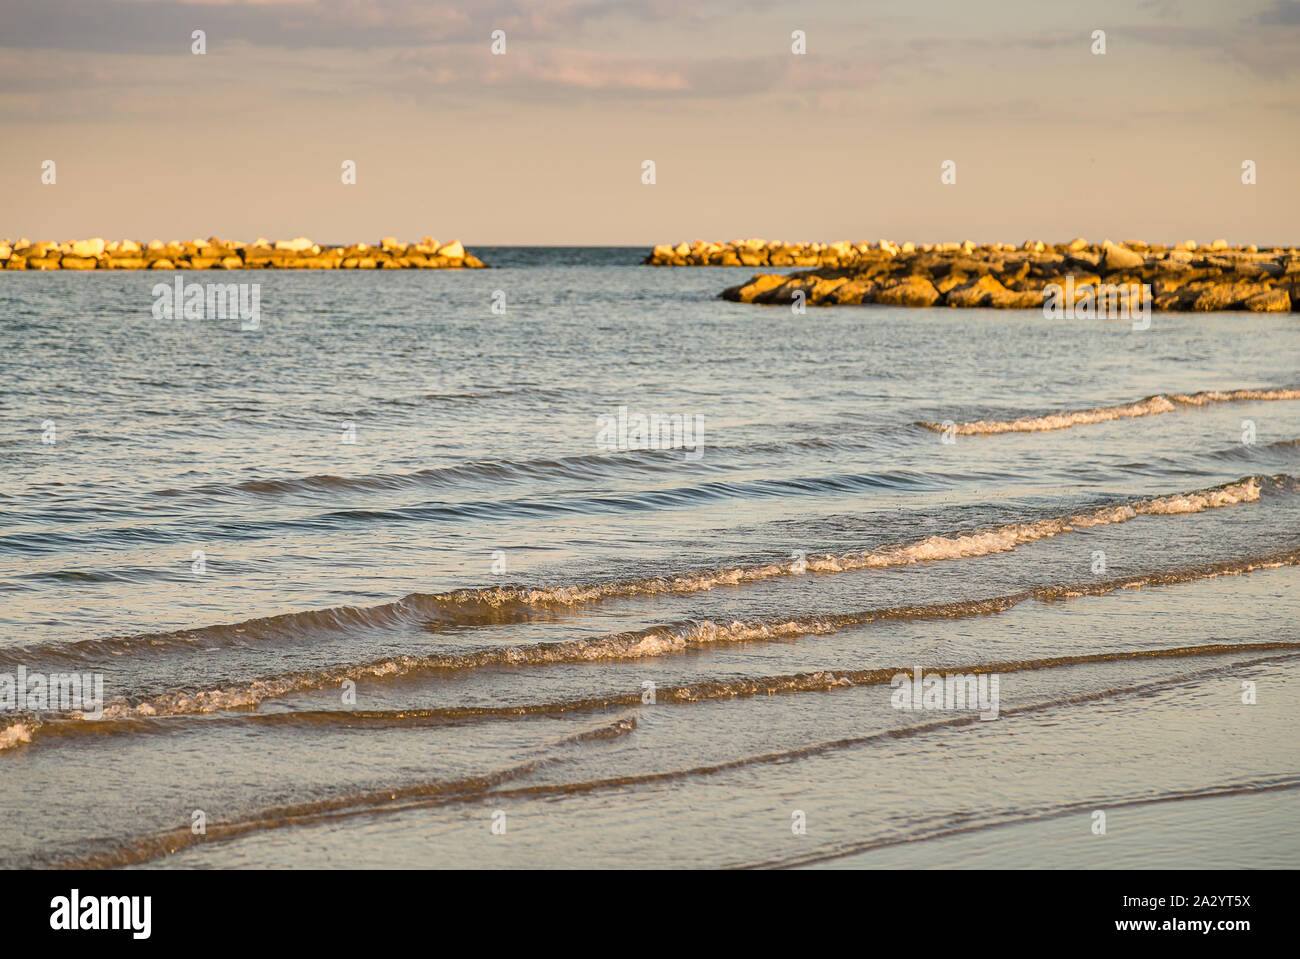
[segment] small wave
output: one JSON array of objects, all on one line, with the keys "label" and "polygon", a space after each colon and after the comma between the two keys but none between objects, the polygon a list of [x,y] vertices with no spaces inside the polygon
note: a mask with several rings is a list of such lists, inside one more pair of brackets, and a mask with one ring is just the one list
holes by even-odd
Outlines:
[{"label": "small wave", "polygon": [[1030,600],[1049,601],[1103,595],[1117,591],[1168,585],[1300,564],[1299,548],[1275,554],[1173,569],[1091,583],[1050,585],[994,597],[940,604],[901,606],[830,615],[767,618],[732,622],[690,621],[586,639],[487,648],[469,653],[394,656],[362,663],[299,671],[200,689],[176,689],[137,702],[116,701],[105,706],[104,715],[111,719],[206,713],[250,708],[267,699],[291,693],[336,686],[346,680],[391,679],[422,672],[458,671],[497,666],[529,666],[653,658],[711,646],[794,640],[805,636],[824,635],[874,622],[950,619],[997,614]]},{"label": "small wave", "polygon": [[[453,781],[438,781],[271,808],[245,819],[208,824],[207,833],[201,837],[184,827],[127,841],[80,857],[66,857],[57,864],[64,868],[109,868],[148,862],[202,842],[219,842],[258,832],[381,811],[388,813],[476,799],[488,794],[500,799],[556,797],[659,782],[674,782],[762,765],[786,762],[902,738],[980,723],[978,715],[965,713],[897,729],[886,729],[851,738],[820,742],[683,769],[672,769],[583,781],[516,785],[511,783],[556,760],[554,753],[491,773]],[[1032,715],[1061,707],[1150,691],[1214,672],[1210,670],[1001,709],[1001,715]],[[603,734],[599,726],[557,742],[554,746],[621,736],[635,727],[634,720],[621,716]],[[1289,788],[1297,783],[1292,777],[1254,782],[1250,789]],[[1244,643],[1242,653],[1253,648]]]},{"label": "small wave", "polygon": [[542,756],[476,776],[391,787],[265,809],[248,818],[221,823],[209,823],[205,834],[195,835],[189,827],[134,839],[80,858],[60,857],[62,868],[107,868],[149,861],[201,842],[231,839],[245,834],[338,816],[347,816],[379,808],[391,810],[452,798],[481,794],[534,771],[554,761],[555,751],[567,746],[620,737],[636,729],[635,717],[624,715],[613,720],[601,719],[574,733],[541,745]]},{"label": "small wave", "polygon": [[[688,448],[618,450],[530,459],[473,460],[452,465],[399,472],[348,475],[324,474],[259,478],[230,483],[211,483],[151,490],[150,496],[171,498],[204,497],[243,494],[271,496],[389,492],[431,487],[454,487],[465,481],[482,481],[496,486],[508,482],[530,483],[540,480],[595,480],[621,474],[636,476],[648,473],[681,473],[684,468],[700,471],[719,471],[727,468],[718,458],[741,459],[758,454],[775,454],[813,450],[827,452],[873,449],[898,440],[895,427],[876,427],[830,437],[811,437],[729,445],[711,444],[709,458],[696,461],[682,459]],[[74,490],[71,494],[80,503],[84,495]],[[102,505],[94,509],[95,518],[102,514]],[[121,510],[123,516],[131,515],[132,510]],[[842,431],[842,423],[831,426]]]},{"label": "small wave", "polygon": [[620,472],[679,471],[682,464],[680,451],[635,450],[622,453],[588,454],[532,460],[473,461],[452,466],[419,470],[406,473],[379,473],[349,476],[328,474],[248,480],[231,484],[208,484],[192,487],[155,490],[152,495],[166,497],[243,493],[264,495],[319,494],[384,492],[427,487],[452,487],[463,481],[487,481],[495,484],[512,481],[527,482],[539,479],[592,479]]},{"label": "small wave", "polygon": [[79,662],[97,656],[194,647],[234,646],[254,641],[294,641],[332,631],[393,628],[406,625],[468,627],[525,621],[556,607],[575,607],[613,599],[665,594],[686,595],[809,572],[823,574],[887,568],[1010,552],[1019,546],[1082,529],[1121,523],[1143,516],[1175,516],[1259,501],[1263,484],[1294,489],[1298,481],[1286,474],[1264,477],[1251,476],[1219,486],[1099,507],[1067,516],[1006,525],[990,530],[966,532],[860,552],[807,557],[802,563],[778,563],[703,570],[672,577],[651,577],[601,583],[531,587],[511,586],[456,590],[437,594],[411,594],[394,602],[372,607],[342,607],[282,614],[248,621],[163,633],[88,640],[0,650],[0,665],[17,665],[37,658]]},{"label": "small wave", "polygon": [[1239,444],[1204,454],[1209,459],[1228,461],[1251,460],[1263,455],[1300,450],[1300,439],[1290,439],[1250,445]]},{"label": "small wave", "polygon": [[[1183,407],[1197,407],[1220,403],[1258,401],[1300,400],[1300,389],[1274,388],[1270,389],[1241,389],[1229,391],[1205,391],[1192,394],[1158,394],[1133,403],[1107,407],[1101,407],[1007,420],[976,421],[954,424],[954,432],[961,435],[989,435],[1016,432],[1035,432],[1056,430],[1122,419],[1136,418],[1167,413]],[[920,426],[939,432],[947,430],[943,424],[921,421]]]},{"label": "small wave", "polygon": [[[752,869],[792,868],[838,859],[900,844],[922,842],[981,831],[1054,819],[1067,815],[1095,810],[1099,803],[1094,799],[1071,803],[1061,803],[1035,808],[1019,808],[1009,815],[993,816],[971,823],[969,813],[959,812],[934,825],[930,825],[902,836],[850,842],[782,858],[750,862],[737,868]],[[1169,791],[1161,795],[1106,796],[1106,810],[1148,806],[1165,803],[1236,796],[1254,796],[1262,793],[1286,791],[1300,788],[1300,778],[1282,776],[1243,783],[1199,786],[1191,789]]]},{"label": "small wave", "polygon": [[[130,716],[87,722],[73,718],[38,726],[41,737],[164,733],[204,726],[237,726],[326,728],[344,726],[375,730],[458,723],[467,720],[496,720],[636,707],[643,701],[641,689],[613,692],[603,696],[504,706],[463,706],[385,710],[338,709],[213,715]],[[915,665],[832,670],[771,676],[698,681],[694,683],[658,686],[655,702],[668,705],[687,705],[718,700],[820,692],[887,683],[898,673],[910,674]],[[967,674],[998,674],[1041,670],[1090,664],[1166,658],[1216,657],[1241,653],[1272,652],[1300,653],[1300,641],[1269,640],[1251,643],[1207,643],[1165,648],[1117,651],[945,666],[944,671]],[[621,724],[579,734],[575,741],[612,738],[635,729],[634,715]]]}]

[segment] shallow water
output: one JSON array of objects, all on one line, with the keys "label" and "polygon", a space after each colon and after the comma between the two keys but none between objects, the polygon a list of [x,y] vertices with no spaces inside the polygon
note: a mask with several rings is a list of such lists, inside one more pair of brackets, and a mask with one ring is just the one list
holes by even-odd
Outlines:
[{"label": "shallow water", "polygon": [[[237,319],[155,320],[152,274],[0,273],[0,674],[98,672],[107,702],[103,720],[16,707],[0,716],[0,860],[8,865],[880,865],[1091,866],[1298,865],[1295,721],[1300,660],[1300,326],[1290,315],[1156,314],[1148,331],[1121,321],[1050,321],[1037,312],[759,307],[715,299],[753,270],[638,268],[642,249],[480,249],[493,271],[187,274],[190,281],[260,283],[261,329],[245,332]],[[916,668],[998,676],[1000,713],[894,709],[890,677]],[[702,424],[672,448],[602,449],[599,419],[620,410]],[[1169,845],[1201,809],[1237,809],[1275,842],[1247,844],[1202,828],[1183,850]],[[1107,836],[1092,833],[1095,811],[1110,810]]]}]

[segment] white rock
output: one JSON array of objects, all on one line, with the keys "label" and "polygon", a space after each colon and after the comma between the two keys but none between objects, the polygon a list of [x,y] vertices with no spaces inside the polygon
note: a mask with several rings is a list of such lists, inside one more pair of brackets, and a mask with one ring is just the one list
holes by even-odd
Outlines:
[{"label": "white rock", "polygon": [[1141,255],[1122,246],[1112,244],[1105,249],[1104,262],[1107,269],[1111,270],[1132,269],[1141,266],[1145,260]]}]

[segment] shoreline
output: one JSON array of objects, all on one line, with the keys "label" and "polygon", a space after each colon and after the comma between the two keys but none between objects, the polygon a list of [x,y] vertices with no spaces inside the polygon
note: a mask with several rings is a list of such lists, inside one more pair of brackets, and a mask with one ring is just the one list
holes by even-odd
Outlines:
[{"label": "shoreline", "polygon": [[1222,240],[1204,248],[1190,242],[1171,248],[1137,242],[1093,245],[1079,239],[1067,244],[1028,243],[1019,248],[996,244],[978,247],[971,243],[897,247],[885,241],[866,250],[840,247],[818,267],[789,274],[758,273],[745,283],[725,289],[719,298],[736,302],[767,304],[943,306],[967,308],[1058,309],[1065,317],[1101,315],[1118,304],[1125,316],[1150,310],[1202,312],[1240,310],[1255,312],[1300,312],[1300,254],[1293,248],[1230,247]]},{"label": "shoreline", "polygon": [[260,237],[251,244],[213,237],[185,242],[152,240],[146,243],[127,240],[105,242],[102,238],[64,242],[0,241],[0,268],[10,270],[110,270],[373,269],[475,269],[488,267],[458,241],[442,244],[427,235],[419,243],[405,244],[386,236],[375,246],[365,243],[324,247],[302,237],[287,241],[270,241]]}]

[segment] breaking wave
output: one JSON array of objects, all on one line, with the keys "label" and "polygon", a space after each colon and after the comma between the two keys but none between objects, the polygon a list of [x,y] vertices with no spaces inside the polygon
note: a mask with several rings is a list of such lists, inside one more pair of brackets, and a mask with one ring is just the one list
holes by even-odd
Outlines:
[{"label": "breaking wave", "polygon": [[[1204,391],[1192,394],[1158,394],[1133,403],[1005,420],[984,420],[954,424],[954,432],[961,435],[990,435],[1015,432],[1035,432],[1065,429],[1077,426],[1167,413],[1183,408],[1233,402],[1300,400],[1300,389],[1274,388],[1270,389],[1240,389],[1229,391]],[[922,421],[921,426],[939,432],[946,431],[943,424]]]},{"label": "breaking wave", "polygon": [[458,590],[434,594],[414,593],[394,602],[371,607],[350,606],[291,613],[240,622],[172,632],[87,640],[0,651],[0,666],[29,662],[34,658],[76,662],[103,655],[120,655],[179,648],[233,646],[255,641],[299,641],[330,632],[391,629],[406,626],[457,628],[525,621],[559,607],[575,607],[613,599],[666,594],[685,595],[805,573],[827,574],[894,567],[1004,553],[1026,544],[1083,529],[1122,523],[1144,516],[1176,516],[1259,501],[1263,485],[1293,489],[1298,481],[1286,474],[1265,477],[1249,476],[1224,485],[1098,507],[1065,516],[1016,523],[857,552],[811,556],[802,561],[707,569],[672,577],[648,577],[599,583],[545,586],[509,586]]},{"label": "breaking wave", "polygon": [[1116,591],[1168,585],[1300,564],[1300,547],[1275,554],[1179,568],[1091,583],[1050,585],[994,597],[939,604],[903,606],[808,617],[777,617],[720,623],[709,620],[689,621],[587,639],[494,647],[467,653],[392,656],[363,663],[304,670],[199,689],[176,689],[134,702],[118,701],[105,705],[104,716],[113,719],[192,714],[251,708],[269,698],[337,685],[346,680],[389,679],[421,672],[457,671],[496,666],[528,666],[653,658],[710,646],[791,640],[806,636],[824,635],[874,622],[950,619],[996,614],[1031,600],[1048,601],[1109,594]]}]

